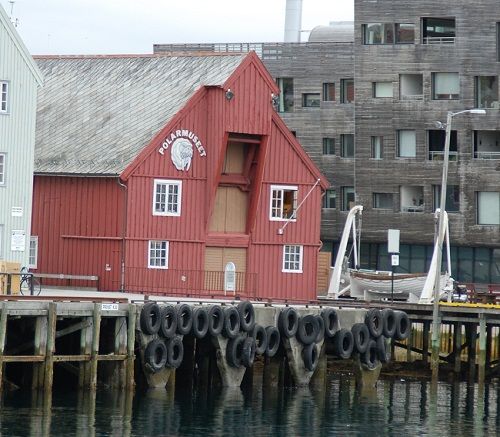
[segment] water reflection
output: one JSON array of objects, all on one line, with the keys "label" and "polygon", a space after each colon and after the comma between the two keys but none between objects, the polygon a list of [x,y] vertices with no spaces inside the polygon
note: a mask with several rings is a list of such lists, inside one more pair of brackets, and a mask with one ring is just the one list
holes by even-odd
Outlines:
[{"label": "water reflection", "polygon": [[145,392],[109,391],[46,394],[42,392],[24,393],[20,392],[4,393],[1,403],[0,420],[0,436],[21,435],[45,436],[54,435],[99,436],[231,436],[297,436],[322,435],[362,436],[366,435],[383,436],[418,435],[460,436],[464,435],[481,436],[498,435],[500,399],[498,395],[498,380],[483,386],[464,383],[440,383],[434,387],[430,383],[411,381],[380,381],[374,390],[357,391],[353,379],[329,375],[325,386],[296,389],[263,388],[260,384],[251,390],[223,389],[214,392],[202,391],[193,393],[178,390],[175,397],[162,388]]}]

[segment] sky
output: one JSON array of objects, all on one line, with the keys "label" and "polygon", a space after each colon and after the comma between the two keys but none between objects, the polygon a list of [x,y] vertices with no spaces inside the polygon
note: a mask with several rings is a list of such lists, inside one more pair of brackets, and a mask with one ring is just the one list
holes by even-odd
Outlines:
[{"label": "sky", "polygon": [[[286,0],[70,0],[15,0],[12,16],[18,20],[17,30],[32,54],[84,54],[151,53],[153,44],[158,43],[241,42],[283,42],[285,7]],[[304,0],[302,26],[303,30],[309,30],[318,25],[326,25],[331,21],[353,21],[354,0]],[[11,5],[8,0],[0,0],[1,4],[10,17]],[[307,40],[307,33],[303,33],[302,41]]]}]

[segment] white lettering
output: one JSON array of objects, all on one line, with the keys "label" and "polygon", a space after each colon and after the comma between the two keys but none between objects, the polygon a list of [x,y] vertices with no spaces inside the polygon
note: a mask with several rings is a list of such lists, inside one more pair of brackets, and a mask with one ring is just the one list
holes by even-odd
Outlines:
[{"label": "white lettering", "polygon": [[190,140],[192,144],[198,151],[200,156],[207,156],[206,151],[198,137],[191,131],[187,129],[178,129],[168,135],[163,142],[157,151],[163,156],[165,155],[165,150],[168,150],[171,145],[179,138],[185,138]]}]

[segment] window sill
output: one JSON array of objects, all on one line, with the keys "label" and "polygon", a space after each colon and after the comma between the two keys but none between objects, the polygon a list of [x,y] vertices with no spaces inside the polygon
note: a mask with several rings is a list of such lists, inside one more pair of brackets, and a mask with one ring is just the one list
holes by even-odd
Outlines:
[{"label": "window sill", "polygon": [[286,270],[282,269],[282,273],[288,273],[301,274],[304,272],[301,270]]},{"label": "window sill", "polygon": [[155,266],[150,266],[148,265],[147,269],[158,270],[168,270],[168,266],[163,267]]}]

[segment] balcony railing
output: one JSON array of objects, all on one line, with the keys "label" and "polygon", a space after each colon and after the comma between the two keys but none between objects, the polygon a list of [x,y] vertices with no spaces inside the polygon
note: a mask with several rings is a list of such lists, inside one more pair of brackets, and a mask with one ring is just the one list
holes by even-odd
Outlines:
[{"label": "balcony railing", "polygon": [[426,44],[454,44],[456,38],[454,37],[424,37],[423,39],[423,43]]},{"label": "balcony railing", "polygon": [[400,96],[400,100],[423,100],[423,96],[422,94],[412,95],[407,94],[405,95],[401,94]]},{"label": "balcony railing", "polygon": [[413,206],[401,206],[401,211],[404,212],[411,213],[424,212],[424,207],[423,205],[415,206],[411,205]]},{"label": "balcony railing", "polygon": [[500,152],[490,151],[477,151],[473,154],[476,159],[490,160],[500,160]]},{"label": "balcony railing", "polygon": [[[443,161],[444,159],[444,151],[429,151],[429,160],[436,161]],[[450,150],[449,155],[449,161],[457,161],[458,159],[458,153],[456,152],[451,152]]]}]

